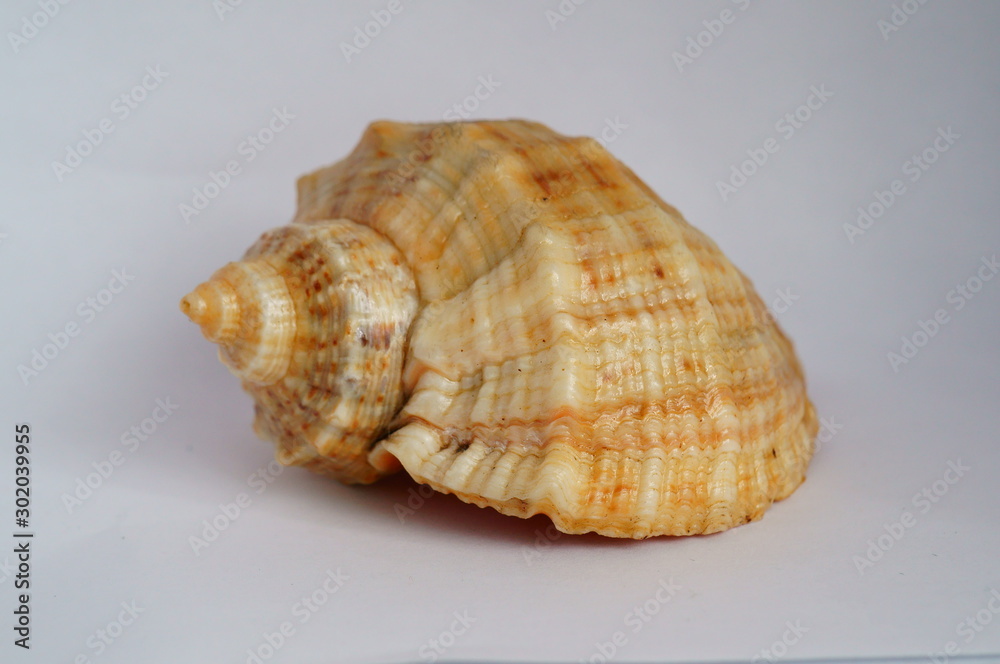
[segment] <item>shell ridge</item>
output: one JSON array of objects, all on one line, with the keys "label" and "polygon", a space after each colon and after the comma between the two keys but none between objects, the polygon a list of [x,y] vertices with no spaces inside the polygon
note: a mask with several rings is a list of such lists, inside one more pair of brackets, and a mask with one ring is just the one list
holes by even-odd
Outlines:
[{"label": "shell ridge", "polygon": [[818,423],[793,346],[765,309],[750,282],[711,241],[594,139],[564,136],[536,123],[513,121],[407,125],[384,121],[371,124],[347,158],[297,180],[298,209],[291,225],[264,234],[240,263],[264,267],[185,298],[185,309],[222,348],[256,402],[255,430],[276,444],[278,459],[351,481],[367,482],[397,470],[470,503],[522,517],[545,513],[561,531],[635,538],[715,532],[759,518],[773,501],[787,496],[803,481]]}]

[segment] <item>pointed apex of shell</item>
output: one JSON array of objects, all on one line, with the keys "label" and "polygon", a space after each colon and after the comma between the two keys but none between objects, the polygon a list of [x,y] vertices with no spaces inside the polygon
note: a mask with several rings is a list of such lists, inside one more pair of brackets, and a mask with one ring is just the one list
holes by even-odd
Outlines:
[{"label": "pointed apex of shell", "polygon": [[236,335],[240,315],[239,304],[235,290],[226,282],[217,278],[213,278],[199,286],[180,301],[180,310],[200,327],[205,337],[211,341],[222,344],[232,341]]},{"label": "pointed apex of shell", "polygon": [[294,306],[284,278],[264,260],[245,260],[227,264],[180,301],[180,310],[199,326],[206,338],[219,345],[220,358],[234,374],[245,380],[260,384],[269,384],[281,378],[287,369],[291,352],[290,343],[295,331]]}]

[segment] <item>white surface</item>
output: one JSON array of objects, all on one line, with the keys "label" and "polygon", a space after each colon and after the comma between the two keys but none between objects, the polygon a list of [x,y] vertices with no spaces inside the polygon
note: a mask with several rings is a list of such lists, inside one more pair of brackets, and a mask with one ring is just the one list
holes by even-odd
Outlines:
[{"label": "white surface", "polygon": [[[13,424],[27,421],[33,428],[33,650],[11,646],[12,579],[1,571],[3,661],[56,662],[241,662],[286,620],[295,630],[269,662],[417,661],[462,611],[475,620],[443,658],[580,661],[621,630],[616,661],[748,660],[781,639],[789,621],[808,630],[783,652],[786,658],[924,656],[954,641],[964,655],[1000,654],[1000,618],[988,610],[991,589],[1000,589],[1000,452],[997,448],[1000,278],[989,282],[958,312],[947,295],[1000,249],[997,184],[1000,5],[930,1],[885,41],[876,22],[891,19],[892,3],[711,2],[676,4],[585,3],[553,30],[545,11],[559,11],[555,3],[410,3],[348,64],[339,46],[385,5],[247,1],[220,20],[210,2],[69,3],[14,54],[8,36],[0,47],[3,204],[0,211],[3,340],[0,535],[13,529]],[[715,536],[635,542],[568,536],[534,547],[546,520],[519,521],[436,495],[401,524],[394,509],[414,488],[403,478],[353,489],[292,468],[258,495],[247,479],[272,458],[270,448],[252,436],[250,402],[176,304],[184,293],[292,213],[295,177],[346,155],[371,119],[435,120],[476,91],[479,76],[499,83],[473,117],[532,117],[568,134],[599,135],[610,120],[628,126],[608,147],[725,249],[770,302],[786,289],[797,299],[779,318],[798,346],[820,414],[840,427],[816,455],[807,483],[759,522]],[[770,136],[781,147],[736,194],[723,202],[715,183]],[[866,233],[849,243],[842,226],[898,177],[907,190]],[[232,159],[242,172],[187,225],[177,208]],[[107,117],[115,130],[61,183],[51,164]],[[728,7],[734,19],[694,63],[679,71],[671,55]],[[25,387],[16,369],[71,321],[82,331]],[[886,357],[941,307],[950,321],[896,373]],[[71,514],[61,498],[116,449],[125,461]],[[196,557],[188,540],[242,492],[251,505]],[[902,165],[950,126],[960,137],[916,183],[908,180]],[[916,523],[863,575],[854,562],[906,509]],[[274,108],[287,109],[295,119],[249,164],[239,144],[268,123]],[[121,443],[122,434],[152,414],[158,397],[180,406],[134,453]],[[294,605],[338,568],[351,578],[303,625]],[[776,122],[807,100],[812,85],[834,93],[787,141]],[[133,600],[145,611],[101,653],[87,640]],[[124,268],[135,280],[92,320],[77,308]],[[112,104],[157,66],[169,75],[124,119]],[[950,460],[971,468],[925,513],[912,497],[944,477]],[[671,578],[680,588],[638,632],[632,611]],[[3,31],[18,31],[39,5],[17,0],[0,10]],[[990,624],[960,633],[959,623],[978,614]]]}]

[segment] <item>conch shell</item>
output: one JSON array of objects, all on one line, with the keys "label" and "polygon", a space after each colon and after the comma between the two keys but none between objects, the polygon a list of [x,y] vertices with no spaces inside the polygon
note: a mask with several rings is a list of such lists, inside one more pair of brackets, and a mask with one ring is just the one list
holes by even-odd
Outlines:
[{"label": "conch shell", "polygon": [[421,484],[519,518],[545,513],[560,531],[633,538],[711,533],[759,519],[772,502],[789,496],[804,479],[818,425],[794,351],[747,279],[714,244],[591,138],[567,138],[535,122],[497,121],[435,124],[373,123],[348,158],[298,180],[298,212],[290,225],[265,233],[239,262],[229,263],[182,300],[181,308],[219,348],[220,357],[256,401],[255,432],[276,445],[280,463],[303,466],[347,482],[368,483],[402,468]]}]

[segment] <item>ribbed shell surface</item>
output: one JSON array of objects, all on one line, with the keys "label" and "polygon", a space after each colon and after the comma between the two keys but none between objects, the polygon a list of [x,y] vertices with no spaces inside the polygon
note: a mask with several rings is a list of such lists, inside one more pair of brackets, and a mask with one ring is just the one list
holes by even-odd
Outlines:
[{"label": "ribbed shell surface", "polygon": [[392,472],[400,464],[417,480],[470,502],[522,517],[544,512],[565,533],[597,532],[618,538],[711,533],[760,518],[771,502],[788,496],[804,479],[818,425],[794,351],[743,274],[700,232],[592,139],[566,138],[537,123],[511,121],[425,125],[373,123],[353,153],[340,163],[300,178],[297,224],[312,225],[343,218],[372,228],[399,250],[414,277],[421,302],[407,340],[400,412],[368,458],[377,473]]}]

